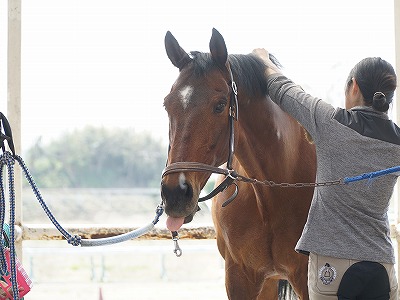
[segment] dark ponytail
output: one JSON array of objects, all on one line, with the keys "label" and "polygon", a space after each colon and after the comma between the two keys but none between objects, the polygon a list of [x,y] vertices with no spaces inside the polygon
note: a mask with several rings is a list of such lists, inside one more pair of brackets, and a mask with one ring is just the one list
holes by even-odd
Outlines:
[{"label": "dark ponytail", "polygon": [[348,83],[351,84],[351,78],[355,79],[359,87],[364,99],[365,105],[372,107],[376,110],[382,112],[386,112],[389,108],[390,103],[393,101],[394,94],[397,84],[397,78],[394,69],[391,64],[378,57],[371,57],[363,59],[350,71]]},{"label": "dark ponytail", "polygon": [[389,109],[389,103],[387,102],[385,94],[381,92],[376,92],[373,97],[372,102],[372,106],[374,109],[378,111],[385,112]]}]

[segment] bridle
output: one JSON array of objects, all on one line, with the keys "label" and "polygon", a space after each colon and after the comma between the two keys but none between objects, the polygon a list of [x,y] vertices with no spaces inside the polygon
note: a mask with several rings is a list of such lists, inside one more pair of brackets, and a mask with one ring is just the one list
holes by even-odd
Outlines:
[{"label": "bridle", "polygon": [[196,162],[175,162],[170,164],[165,167],[162,173],[162,178],[170,174],[180,172],[209,172],[217,174],[225,175],[225,179],[213,190],[206,196],[199,198],[198,202],[209,200],[219,193],[223,191],[232,184],[235,186],[235,190],[231,196],[221,205],[224,207],[234,200],[238,194],[238,186],[235,181],[238,179],[238,175],[232,167],[232,163],[234,154],[234,122],[238,120],[238,107],[237,88],[229,63],[228,63],[226,67],[230,75],[230,85],[231,91],[229,105],[228,125],[230,130],[229,143],[229,149],[226,169],[202,163]]},{"label": "bridle", "polygon": [[170,164],[165,167],[162,173],[162,178],[170,174],[180,172],[209,172],[217,174],[225,175],[225,179],[213,190],[206,196],[199,198],[198,202],[209,200],[219,193],[223,191],[231,185],[235,185],[235,190],[233,193],[222,205],[224,207],[233,201],[238,194],[238,186],[236,181],[240,181],[252,184],[257,184],[270,187],[293,188],[302,188],[306,187],[315,188],[324,186],[328,186],[344,184],[346,183],[346,178],[344,179],[340,178],[336,180],[322,182],[290,183],[285,182],[277,183],[271,180],[259,180],[254,178],[250,178],[237,173],[233,168],[232,164],[234,153],[234,122],[238,120],[238,108],[237,87],[232,74],[229,64],[226,67],[230,75],[230,82],[231,92],[229,106],[229,115],[228,117],[230,134],[229,141],[229,147],[228,158],[226,168],[222,168],[198,162],[175,162]]}]

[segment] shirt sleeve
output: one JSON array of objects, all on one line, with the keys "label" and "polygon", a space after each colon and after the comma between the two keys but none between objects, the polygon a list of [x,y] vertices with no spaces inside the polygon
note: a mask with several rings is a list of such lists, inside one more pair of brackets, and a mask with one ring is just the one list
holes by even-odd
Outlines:
[{"label": "shirt sleeve", "polygon": [[267,82],[269,95],[272,101],[279,105],[282,109],[298,121],[309,133],[313,139],[317,139],[317,131],[319,126],[323,123],[327,122],[332,116],[335,110],[333,106],[321,100],[306,93],[301,87],[297,85],[285,76],[279,73],[268,76]]}]

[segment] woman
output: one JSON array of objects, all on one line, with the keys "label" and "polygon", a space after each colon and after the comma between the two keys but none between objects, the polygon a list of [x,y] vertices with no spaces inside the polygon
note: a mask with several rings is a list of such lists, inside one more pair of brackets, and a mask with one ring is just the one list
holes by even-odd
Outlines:
[{"label": "woman", "polygon": [[[354,296],[362,297],[362,287],[383,282],[390,286],[390,291],[383,288],[379,299],[390,299],[397,299],[397,281],[394,267],[395,261],[394,252],[390,237],[390,228],[387,214],[389,203],[397,177],[397,173],[376,178],[371,182],[360,181],[349,184],[326,187],[319,187],[315,189],[307,221],[295,250],[309,256],[308,284],[310,299],[341,299],[347,299]],[[271,99],[302,124],[311,136],[316,146],[317,156],[317,183],[362,174],[400,165],[400,129],[388,117],[387,112],[392,101],[396,87],[396,75],[392,66],[380,58],[367,58],[359,62],[350,72],[345,89],[346,109],[336,108],[325,102],[308,94],[281,73],[270,60],[265,49],[257,49],[252,52],[263,60],[266,65],[265,73]],[[355,284],[348,284],[356,279],[361,282],[360,291],[356,291]],[[384,276],[374,266],[385,267]],[[344,275],[349,270],[338,294],[338,289]],[[379,288],[373,288],[377,293]]]}]

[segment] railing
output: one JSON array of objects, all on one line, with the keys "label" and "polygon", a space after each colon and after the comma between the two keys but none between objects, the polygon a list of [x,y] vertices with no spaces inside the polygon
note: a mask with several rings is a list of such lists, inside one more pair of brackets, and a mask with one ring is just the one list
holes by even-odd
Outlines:
[{"label": "railing", "polygon": [[[137,229],[139,227],[135,227],[104,225],[97,225],[93,226],[81,225],[68,225],[63,228],[72,234],[77,234],[86,239],[104,238],[121,234]],[[63,240],[64,238],[53,225],[33,224],[24,224],[20,230],[22,240]],[[201,226],[197,227],[185,227],[180,229],[179,232],[180,239],[215,239],[215,232],[213,226]],[[139,239],[150,239],[154,240],[171,239],[171,232],[166,229],[156,228],[150,232],[138,238]]]},{"label": "railing", "polygon": [[[63,241],[24,241],[24,258],[23,263],[27,273],[33,281],[33,287],[28,299],[47,299],[51,296],[61,300],[74,299],[132,299],[159,299],[161,294],[164,300],[184,299],[191,295],[197,299],[203,299],[216,300],[227,299],[224,282],[224,262],[217,249],[215,240],[186,240],[180,241],[184,254],[178,259],[172,251],[172,244],[170,240],[136,240],[108,246],[83,248],[84,247],[72,247]],[[103,297],[99,297],[101,288]]]},{"label": "railing", "polygon": [[[36,281],[35,264],[39,263],[35,261],[35,257],[42,256],[54,256],[56,255],[65,257],[67,256],[72,257],[76,255],[81,256],[91,257],[90,265],[91,281],[105,282],[105,277],[106,269],[104,257],[111,255],[130,255],[134,254],[135,256],[144,255],[149,255],[160,256],[160,261],[155,263],[159,264],[159,278],[163,280],[168,279],[168,269],[165,262],[167,257],[175,256],[171,250],[171,245],[167,245],[165,244],[156,246],[154,245],[133,245],[129,244],[128,246],[107,247],[107,251],[102,247],[95,247],[83,248],[78,251],[71,247],[66,248],[42,247],[30,247],[24,248],[25,261],[28,261],[29,267],[28,275],[32,281]],[[212,254],[216,253],[216,249],[215,245],[197,245],[185,245],[184,250],[186,255],[193,254]],[[100,260],[95,261],[94,257],[101,257]],[[221,268],[223,264],[223,260],[220,256]]]}]

